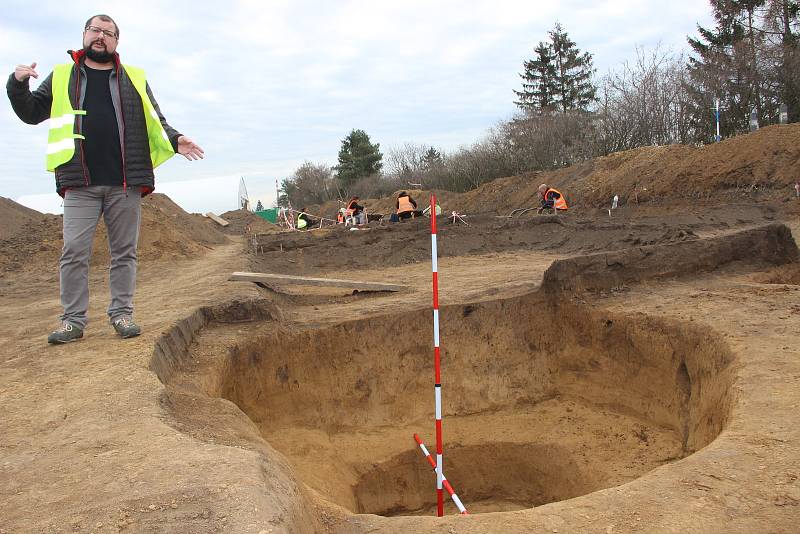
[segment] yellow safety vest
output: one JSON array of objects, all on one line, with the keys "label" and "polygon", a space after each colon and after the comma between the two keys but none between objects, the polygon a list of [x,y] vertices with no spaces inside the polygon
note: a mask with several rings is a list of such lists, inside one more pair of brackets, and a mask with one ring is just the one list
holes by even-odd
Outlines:
[{"label": "yellow safety vest", "polygon": [[[69,95],[68,87],[71,73],[75,66],[74,62],[57,65],[54,69],[52,79],[52,99],[46,159],[46,170],[53,172],[59,166],[71,160],[75,152],[75,139],[86,139],[83,135],[75,133],[75,115],[86,115],[86,110],[73,110]],[[143,69],[127,65],[122,65],[125,71],[141,98],[144,110],[151,161],[154,168],[171,158],[175,153],[146,90],[146,77]]]}]

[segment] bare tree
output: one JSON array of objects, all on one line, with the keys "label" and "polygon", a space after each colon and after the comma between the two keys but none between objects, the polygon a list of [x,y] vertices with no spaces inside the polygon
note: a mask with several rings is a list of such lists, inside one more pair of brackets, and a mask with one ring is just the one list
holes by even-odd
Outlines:
[{"label": "bare tree", "polygon": [[516,117],[505,126],[504,131],[512,150],[514,172],[554,169],[573,164],[592,156],[592,123],[590,114],[578,111],[566,112],[568,113],[527,114]]},{"label": "bare tree", "polygon": [[282,188],[285,196],[294,206],[300,206],[308,204],[319,204],[337,197],[337,191],[332,169],[324,164],[317,164],[307,161],[294,171],[291,177],[284,180]]},{"label": "bare tree", "polygon": [[691,122],[688,118],[693,106],[687,90],[688,79],[685,69],[685,57],[681,54],[674,54],[658,46],[649,51],[637,47],[637,56],[633,63],[626,62],[620,70],[611,72],[603,78],[600,88],[600,98],[595,120],[597,152],[601,154],[643,146],[690,142],[693,137]]},{"label": "bare tree", "polygon": [[430,147],[426,145],[407,143],[401,147],[389,150],[385,158],[385,170],[388,175],[396,177],[402,180],[407,180],[416,177],[425,172],[425,156]]}]

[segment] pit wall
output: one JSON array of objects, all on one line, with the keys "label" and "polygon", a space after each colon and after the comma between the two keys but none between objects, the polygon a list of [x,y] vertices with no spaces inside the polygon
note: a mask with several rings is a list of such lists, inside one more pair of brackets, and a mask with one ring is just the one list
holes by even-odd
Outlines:
[{"label": "pit wall", "polygon": [[312,500],[305,485],[296,480],[290,467],[285,459],[273,457],[277,453],[263,441],[251,422],[233,405],[214,406],[216,425],[209,425],[202,417],[195,421],[192,414],[186,412],[200,406],[208,411],[208,403],[220,402],[219,396],[211,393],[220,391],[222,379],[230,373],[225,369],[231,359],[223,357],[213,363],[213,367],[195,374],[195,365],[191,360],[191,345],[204,329],[222,325],[257,322],[276,323],[282,320],[281,312],[273,303],[260,299],[230,300],[220,305],[201,307],[171,327],[157,339],[149,367],[165,386],[160,405],[174,418],[178,428],[193,427],[197,431],[189,433],[195,439],[207,439],[211,444],[228,442],[242,448],[260,451],[264,464],[252,467],[273,474],[271,482],[281,486],[281,492],[273,494],[261,509],[273,509],[276,516],[282,517],[289,529],[284,532],[319,532],[325,529],[319,518],[308,505]]},{"label": "pit wall", "polygon": [[721,338],[704,327],[640,314],[622,315],[570,304],[558,307],[554,338],[564,340],[564,348],[559,357],[559,370],[555,379],[557,389],[561,394],[576,397],[651,421],[677,432],[682,438],[684,454],[689,454],[707,445],[721,432],[733,405],[728,391],[735,378],[734,358],[728,346]]},{"label": "pit wall", "polygon": [[[282,315],[277,307],[269,301],[250,299],[248,300],[234,300],[215,306],[205,306],[197,309],[191,314],[178,322],[159,337],[156,342],[149,367],[164,385],[171,382],[174,376],[182,370],[190,356],[189,347],[200,331],[213,323],[218,324],[230,324],[243,322],[264,321],[278,322],[282,320]],[[208,386],[212,389],[218,389],[213,386]]]},{"label": "pit wall", "polygon": [[[637,314],[625,316],[567,302],[555,304],[551,299],[535,294],[508,300],[444,308],[441,313],[442,372],[446,394],[444,416],[477,413],[535,403],[559,395],[571,396],[645,419],[680,433],[687,453],[708,444],[721,430],[731,407],[726,393],[734,378],[731,355],[723,340],[701,328]],[[265,434],[289,427],[307,427],[334,433],[357,427],[405,424],[430,416],[433,384],[431,311],[417,311],[399,315],[372,318],[314,330],[268,333],[242,342],[232,349],[220,391],[208,391],[236,403]]]}]

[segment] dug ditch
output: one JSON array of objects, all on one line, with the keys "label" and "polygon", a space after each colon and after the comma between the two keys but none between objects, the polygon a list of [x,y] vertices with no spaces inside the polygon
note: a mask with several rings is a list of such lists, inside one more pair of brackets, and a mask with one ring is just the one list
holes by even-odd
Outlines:
[{"label": "dug ditch", "polygon": [[[713,334],[692,325],[640,315],[622,315],[535,293],[516,298],[443,308],[442,324],[445,472],[471,513],[517,510],[566,499],[628,482],[663,464],[680,459],[707,445],[721,432],[730,411],[729,390],[735,376],[734,360],[725,343]],[[355,513],[390,515],[430,514],[435,504],[434,476],[412,439],[414,432],[433,445],[432,326],[428,309],[368,318],[317,328],[287,327],[271,303],[258,301],[200,310],[159,343],[152,367],[167,386],[165,400],[178,425],[199,438],[252,446],[263,439],[287,458],[299,480],[324,499]],[[253,424],[260,436],[250,435]]]}]

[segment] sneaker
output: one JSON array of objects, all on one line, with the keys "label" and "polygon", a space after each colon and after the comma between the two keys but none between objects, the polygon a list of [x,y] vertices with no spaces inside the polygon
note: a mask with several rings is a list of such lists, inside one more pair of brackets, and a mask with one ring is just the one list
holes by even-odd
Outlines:
[{"label": "sneaker", "polygon": [[63,321],[61,327],[54,331],[48,335],[48,343],[53,344],[63,344],[75,341],[83,337],[83,329],[66,321]]},{"label": "sneaker", "polygon": [[131,338],[140,335],[142,329],[137,325],[136,325],[130,317],[125,316],[113,321],[112,325],[118,335],[119,335],[123,338]]}]

